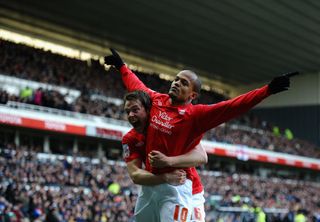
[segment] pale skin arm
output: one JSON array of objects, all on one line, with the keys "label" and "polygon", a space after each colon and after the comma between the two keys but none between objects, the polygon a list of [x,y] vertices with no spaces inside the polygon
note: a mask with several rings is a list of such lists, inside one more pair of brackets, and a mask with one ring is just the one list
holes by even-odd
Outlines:
[{"label": "pale skin arm", "polygon": [[165,183],[168,183],[172,185],[183,185],[186,179],[186,172],[182,170],[176,170],[172,172],[158,175],[153,174],[143,169],[142,168],[142,161],[139,159],[135,159],[127,163],[127,167],[128,169],[129,175],[135,184],[150,186],[157,185]]},{"label": "pale skin arm", "polygon": [[158,168],[169,167],[179,167],[177,168],[191,167],[200,166],[198,165],[206,164],[208,160],[207,154],[201,144],[198,144],[196,147],[187,153],[182,155],[169,157],[165,155],[159,151],[153,151],[148,155],[149,161],[152,167]]}]

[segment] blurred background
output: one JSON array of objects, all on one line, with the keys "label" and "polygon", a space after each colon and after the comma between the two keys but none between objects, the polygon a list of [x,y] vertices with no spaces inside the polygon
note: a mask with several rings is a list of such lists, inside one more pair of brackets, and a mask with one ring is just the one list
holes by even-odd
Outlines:
[{"label": "blurred background", "polygon": [[274,77],[287,72],[299,70],[302,74],[293,78],[290,91],[272,96],[247,114],[209,131],[201,142],[208,154],[209,163],[198,168],[205,188],[206,222],[293,222],[320,221],[320,77],[320,17],[320,2],[313,0],[225,1],[172,1],[134,0],[112,1],[108,0],[78,1],[0,0],[0,221],[9,222],[45,221],[82,222],[118,222],[133,221],[133,211],[139,188],[130,180],[122,157],[121,138],[130,129],[123,110],[122,97],[126,93],[118,71],[103,64],[103,56],[109,53],[109,46],[117,49],[128,65],[148,87],[160,92],[167,92],[174,77],[180,69],[193,69],[201,78],[204,85],[198,103],[211,104],[228,99],[269,83]]}]

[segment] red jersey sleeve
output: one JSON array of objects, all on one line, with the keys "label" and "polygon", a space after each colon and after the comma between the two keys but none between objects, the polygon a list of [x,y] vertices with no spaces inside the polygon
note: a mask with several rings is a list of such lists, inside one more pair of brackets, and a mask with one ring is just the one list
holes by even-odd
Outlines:
[{"label": "red jersey sleeve", "polygon": [[152,98],[156,92],[147,87],[136,75],[136,74],[131,71],[126,65],[124,65],[120,68],[120,72],[122,75],[122,79],[124,84],[126,88],[129,92],[136,90],[140,90],[144,91],[150,95]]},{"label": "red jersey sleeve", "polygon": [[238,116],[243,114],[259,103],[264,99],[270,95],[268,91],[268,84],[258,89],[256,89],[232,99],[215,104],[211,105],[196,105],[193,107],[195,112],[194,119],[195,128],[199,133],[203,133],[221,124]]},{"label": "red jersey sleeve", "polygon": [[140,159],[143,161],[144,161],[144,157],[143,157],[141,152],[135,145],[135,141],[133,137],[132,137],[130,132],[123,137],[122,141],[123,153],[123,157],[125,162],[129,162],[135,159]]}]

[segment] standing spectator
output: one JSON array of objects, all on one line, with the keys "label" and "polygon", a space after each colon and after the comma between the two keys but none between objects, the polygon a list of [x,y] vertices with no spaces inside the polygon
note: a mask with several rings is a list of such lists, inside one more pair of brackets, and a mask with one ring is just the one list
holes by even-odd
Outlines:
[{"label": "standing spectator", "polygon": [[34,94],[33,102],[36,106],[37,105],[41,106],[43,102],[42,99],[43,101],[43,92],[41,87],[37,89]]},{"label": "standing spectator", "polygon": [[20,93],[20,97],[24,102],[29,103],[32,98],[33,92],[33,90],[27,86],[26,87],[22,89]]}]

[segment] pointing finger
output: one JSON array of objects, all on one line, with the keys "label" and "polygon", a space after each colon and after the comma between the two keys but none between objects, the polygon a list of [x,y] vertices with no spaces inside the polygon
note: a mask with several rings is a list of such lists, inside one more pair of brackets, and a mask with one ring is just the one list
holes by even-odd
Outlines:
[{"label": "pointing finger", "polygon": [[291,78],[291,77],[301,74],[297,71],[293,72],[290,72],[283,75],[284,76],[286,76],[290,78]]}]

